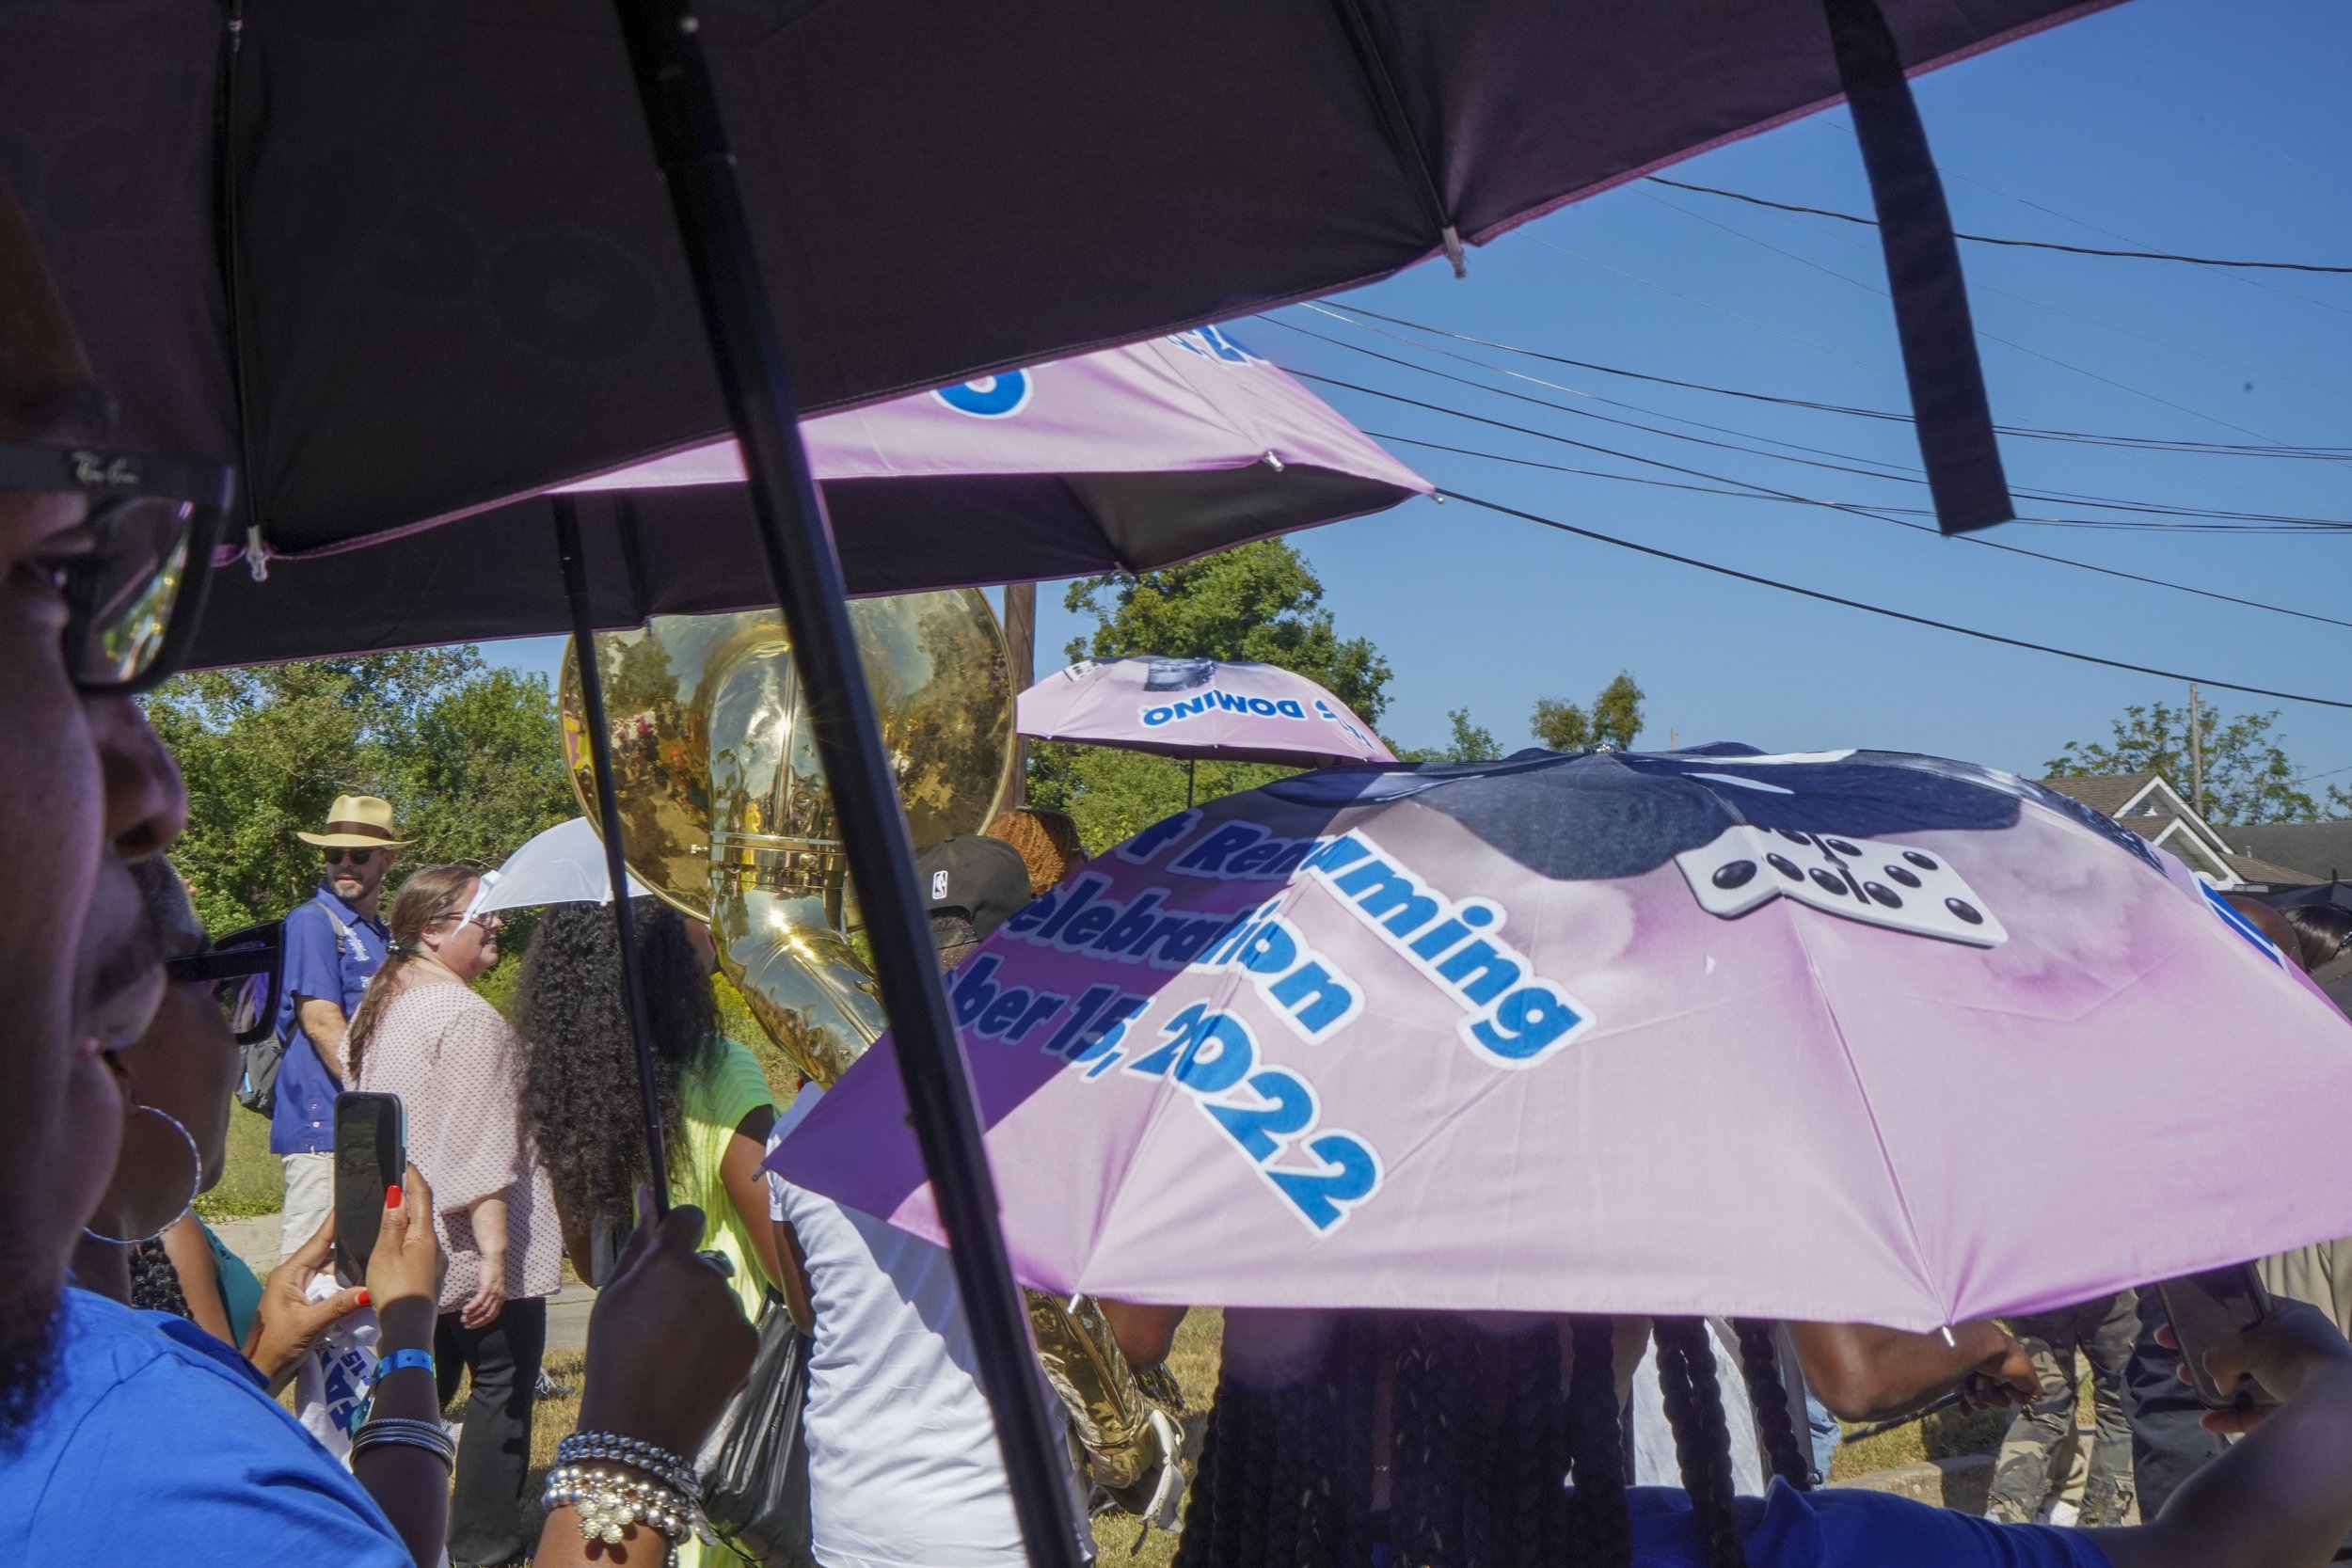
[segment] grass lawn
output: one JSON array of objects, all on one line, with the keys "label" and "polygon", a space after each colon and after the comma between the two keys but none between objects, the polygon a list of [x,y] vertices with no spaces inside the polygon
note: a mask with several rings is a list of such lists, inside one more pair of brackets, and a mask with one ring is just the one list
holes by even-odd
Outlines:
[{"label": "grass lawn", "polygon": [[215,1188],[197,1200],[197,1212],[207,1221],[278,1212],[283,1208],[283,1173],[279,1158],[269,1152],[270,1123],[268,1119],[238,1106],[231,1107],[224,1175]]}]

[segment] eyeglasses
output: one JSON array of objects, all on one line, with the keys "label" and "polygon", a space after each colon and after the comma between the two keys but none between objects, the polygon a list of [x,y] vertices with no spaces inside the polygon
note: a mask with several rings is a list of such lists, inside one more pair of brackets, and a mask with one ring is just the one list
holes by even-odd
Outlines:
[{"label": "eyeglasses", "polygon": [[79,689],[92,695],[131,694],[146,689],[170,674],[199,617],[206,576],[232,489],[234,471],[225,467],[34,443],[0,442],[0,490],[76,491],[87,498],[90,511],[84,526],[94,542],[88,553],[59,563],[68,619],[62,641],[68,673]]},{"label": "eyeglasses", "polygon": [[283,921],[271,921],[231,932],[197,953],[165,960],[166,976],[174,983],[209,985],[239,1044],[254,1044],[275,1030],[281,1004],[283,969]]},{"label": "eyeglasses", "polygon": [[453,911],[442,918],[452,919],[463,924],[471,924],[480,927],[485,935],[494,935],[501,929],[503,925],[502,917],[495,912],[469,914],[458,911]]},{"label": "eyeglasses", "polygon": [[347,858],[354,866],[366,867],[379,851],[373,848],[346,848],[329,847],[323,850],[325,862],[329,865],[342,865]]}]

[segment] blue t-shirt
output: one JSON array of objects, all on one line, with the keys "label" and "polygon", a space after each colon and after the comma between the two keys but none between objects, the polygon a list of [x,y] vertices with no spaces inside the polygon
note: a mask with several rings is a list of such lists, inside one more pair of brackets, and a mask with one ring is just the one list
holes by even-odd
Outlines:
[{"label": "blue t-shirt", "polygon": [[11,1563],[169,1563],[175,1568],[251,1568],[255,1563],[333,1564],[338,1568],[410,1568],[409,1555],[372,1497],[264,1389],[247,1363],[193,1324],[163,1314],[139,1312],[80,1290],[67,1290],[53,1387],[17,1450],[0,1462],[0,1561]]},{"label": "blue t-shirt", "polygon": [[385,961],[388,930],[378,918],[359,914],[323,885],[314,896],[287,915],[284,927],[284,978],[278,1034],[287,1047],[277,1083],[270,1146],[272,1153],[332,1152],[332,1105],[339,1087],[294,1019],[299,998],[337,1002],[348,1021],[356,1012],[368,982]]},{"label": "blue t-shirt", "polygon": [[[2085,1532],[2050,1527],[2004,1525],[1891,1495],[1836,1487],[1803,1494],[1775,1480],[1766,1497],[1739,1499],[1743,1544],[1750,1568],[2112,1568],[2106,1554]],[[1642,1568],[1703,1568],[1708,1560],[1687,1494],[1677,1488],[1636,1487],[1628,1489],[1635,1562]]]}]

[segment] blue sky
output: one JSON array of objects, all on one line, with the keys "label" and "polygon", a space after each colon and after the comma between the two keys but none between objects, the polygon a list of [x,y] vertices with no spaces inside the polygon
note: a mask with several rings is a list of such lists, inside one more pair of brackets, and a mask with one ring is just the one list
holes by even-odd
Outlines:
[{"label": "blue sky", "polygon": [[[1516,746],[1537,697],[1585,700],[1622,667],[1648,691],[1645,746],[1739,738],[1774,750],[1867,745],[1939,752],[2032,773],[2069,738],[2100,737],[2127,703],[2186,699],[2184,687],[1902,625],[1661,562],[1454,503],[1422,502],[1293,537],[1321,576],[1342,633],[1373,637],[1396,670],[1382,730],[1405,744],[1439,743],[1455,705]],[[2341,88],[2352,14],[2339,0],[2137,0],[1918,81],[1917,93],[1960,229],[2063,242],[2352,265],[2352,203],[2344,199],[2352,101]],[[1873,232],[1639,182],[1553,215],[1471,254],[1466,281],[1432,266],[1334,301],[1495,341],[1659,375],[1853,406],[1906,406]],[[1996,421],[2183,440],[2352,446],[2352,277],[2239,272],[1963,245],[1979,331]],[[1432,451],[1395,440],[1391,450],[1444,486],[1744,570],[1987,631],[2249,685],[2352,700],[2352,630],[2032,562],[1844,513],[1570,476]],[[1669,416],[1739,431],[1673,430],[1753,445],[1761,437],[1886,463],[1916,465],[1908,427],[1623,380],[1453,341],[1442,347],[1571,389],[1550,390],[1292,308],[1274,319],[1448,372],[1658,426]],[[2352,532],[2120,531],[2012,525],[1990,535],[2005,543],[2352,621]],[[1920,487],[1694,445],[1505,399],[1251,319],[1232,334],[1286,366],[1826,500],[1922,506]],[[2352,518],[2345,463],[2139,452],[2011,438],[2003,443],[2012,486],[2184,506]],[[1667,176],[1847,212],[1868,212],[1867,191],[1841,109],[1677,166]],[[1365,430],[1552,463],[1670,478],[1657,469],[1348,391],[1318,388]],[[2208,691],[2225,712],[2280,707],[2280,733],[2303,771],[2352,783],[2352,712]],[[1041,662],[1080,628],[1051,584],[1041,590]],[[499,661],[549,670],[561,644],[543,640],[485,647]],[[2031,514],[2105,516],[2050,503],[2021,503]]]}]

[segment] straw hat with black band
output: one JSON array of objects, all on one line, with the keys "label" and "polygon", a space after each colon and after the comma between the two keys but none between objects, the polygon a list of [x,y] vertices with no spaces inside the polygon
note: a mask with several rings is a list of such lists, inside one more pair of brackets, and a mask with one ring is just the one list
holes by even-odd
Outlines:
[{"label": "straw hat with black band", "polygon": [[332,803],[324,833],[298,832],[296,836],[310,845],[327,847],[366,848],[389,848],[401,847],[415,842],[393,837],[393,810],[389,802],[379,798],[364,796],[340,796]]}]

